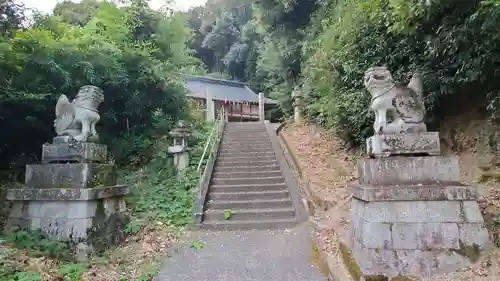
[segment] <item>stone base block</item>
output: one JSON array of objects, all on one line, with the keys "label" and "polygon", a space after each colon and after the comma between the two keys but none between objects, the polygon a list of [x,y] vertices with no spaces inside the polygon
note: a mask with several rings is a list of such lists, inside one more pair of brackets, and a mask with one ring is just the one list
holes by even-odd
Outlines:
[{"label": "stone base block", "polygon": [[454,271],[477,261],[482,254],[490,249],[492,245],[477,202],[472,200],[411,201],[381,201],[369,202],[353,198],[351,212],[350,238],[354,256],[363,274],[368,275],[383,275],[389,277],[401,276],[418,277],[428,277],[433,274]]},{"label": "stone base block", "polygon": [[388,135],[374,135],[366,140],[367,154],[372,157],[378,157],[376,158],[400,155],[414,155],[418,154],[433,155],[440,155],[440,141],[438,132],[423,132],[425,133]]},{"label": "stone base block", "polygon": [[[33,200],[37,198],[21,201],[13,201],[13,205],[5,230],[8,232],[18,229],[35,230],[40,230],[50,238],[56,240],[70,242],[76,244],[83,243],[92,247],[99,252],[105,250],[108,246],[117,244],[121,242],[125,236],[124,231],[126,220],[126,207],[123,195],[127,190],[123,190],[123,187],[108,187],[109,193],[107,197],[103,194],[89,196],[83,200],[66,200],[63,198],[53,198],[53,200]],[[114,188],[122,190],[119,192],[112,192]],[[81,191],[90,193],[89,189]],[[49,191],[53,192],[54,188]]]},{"label": "stone base block", "polygon": [[63,142],[58,143],[50,144],[44,144],[42,150],[42,163],[71,162],[89,163],[90,162],[104,163],[106,159],[107,155],[107,148],[105,145],[94,143]]},{"label": "stone base block", "polygon": [[417,200],[422,201],[462,200],[477,200],[481,198],[480,192],[477,187],[459,184],[451,185],[440,185],[436,184],[426,185],[419,184],[413,185],[390,185],[392,186],[366,185],[354,184],[349,186],[352,196],[363,201],[375,202],[376,201],[413,201]]},{"label": "stone base block", "polygon": [[459,161],[458,157],[439,156],[426,156],[422,157],[396,157],[368,159],[363,159],[358,162],[358,171],[359,183],[363,185],[394,185],[417,184],[455,183],[460,183],[460,177]]},{"label": "stone base block", "polygon": [[112,186],[116,185],[117,177],[116,167],[111,164],[83,163],[72,163],[68,164],[44,164],[26,165],[25,183],[27,187],[32,188],[90,188],[102,186]]}]

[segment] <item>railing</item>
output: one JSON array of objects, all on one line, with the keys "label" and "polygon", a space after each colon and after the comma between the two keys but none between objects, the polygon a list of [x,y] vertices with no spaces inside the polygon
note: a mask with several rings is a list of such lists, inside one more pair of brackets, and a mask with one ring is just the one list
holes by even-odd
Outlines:
[{"label": "railing", "polygon": [[[214,155],[218,152],[214,149],[216,144],[218,144],[222,135],[223,130],[225,123],[225,115],[224,108],[222,107],[215,121],[212,129],[209,136],[206,141],[203,153],[197,167],[197,173],[198,171],[200,186],[206,175],[207,171],[206,170],[209,165],[208,165],[213,159],[217,155]],[[200,187],[200,193],[204,192]]]}]

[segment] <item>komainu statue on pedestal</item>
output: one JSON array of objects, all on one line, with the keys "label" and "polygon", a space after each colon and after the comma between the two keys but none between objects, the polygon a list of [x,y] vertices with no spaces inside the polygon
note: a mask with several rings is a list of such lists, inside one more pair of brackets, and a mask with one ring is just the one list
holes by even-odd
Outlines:
[{"label": "komainu statue on pedestal", "polygon": [[70,103],[66,95],[62,94],[58,100],[55,110],[56,120],[55,118],[54,124],[55,130],[58,136],[69,136],[78,142],[85,142],[98,140],[98,135],[95,128],[96,123],[101,119],[98,112],[98,107],[104,100],[103,91],[98,87],[90,85],[87,85],[80,88],[74,100]]},{"label": "komainu statue on pedestal", "polygon": [[423,96],[423,82],[420,73],[415,73],[407,86],[402,85],[394,80],[389,70],[385,67],[371,67],[365,72],[364,81],[365,86],[372,96],[371,104],[371,108],[375,113],[375,121],[373,125],[376,134],[397,134],[426,132],[427,130],[424,122],[425,112],[426,111]]}]

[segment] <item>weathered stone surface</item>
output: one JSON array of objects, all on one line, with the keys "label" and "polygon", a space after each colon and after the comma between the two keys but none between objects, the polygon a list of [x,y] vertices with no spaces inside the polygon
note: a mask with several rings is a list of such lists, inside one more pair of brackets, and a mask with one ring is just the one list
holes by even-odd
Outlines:
[{"label": "weathered stone surface", "polygon": [[12,189],[7,190],[6,200],[14,201],[24,201],[28,200],[43,201],[74,201],[102,199],[112,197],[123,196],[130,193],[130,187],[123,185],[118,185],[116,186],[112,186],[96,188],[78,189],[58,189],[54,188],[48,189],[36,189],[32,188]]},{"label": "weathered stone surface", "polygon": [[382,202],[379,201],[375,202],[364,202],[365,205],[363,219],[369,222],[388,223],[402,222],[423,223],[428,222],[432,223],[449,222],[464,222],[464,219],[461,213],[461,205],[460,201],[402,201]]},{"label": "weathered stone surface", "polygon": [[[401,84],[394,81],[391,72],[384,66],[378,67],[371,67],[365,72],[364,79],[364,84],[371,96],[371,104],[370,108],[375,112],[375,120],[373,126],[375,134],[394,134],[417,133],[426,132],[427,128],[424,122],[425,112],[426,112],[423,94],[423,85],[422,76],[415,72],[407,86]],[[388,120],[388,116],[392,116],[392,120]]]},{"label": "weathered stone surface", "polygon": [[413,155],[417,154],[440,155],[440,141],[438,132],[423,132],[416,134],[389,134],[375,135],[367,139],[366,140],[366,151],[369,156],[376,157],[384,157],[400,155]]},{"label": "weathered stone surface", "polygon": [[459,162],[457,157],[439,156],[429,156],[427,157],[397,157],[369,159],[363,159],[358,162],[358,171],[359,183],[363,185],[403,185],[418,184],[427,185],[439,183],[459,183],[460,179]]},{"label": "weathered stone surface", "polygon": [[484,224],[476,201],[470,200],[414,201],[364,201],[354,197],[352,200],[350,234],[353,255],[358,263],[363,274],[368,275],[383,275],[387,277],[401,276],[427,277],[436,273],[453,271],[474,262],[492,246],[487,230]]},{"label": "weathered stone surface", "polygon": [[417,249],[421,250],[442,249],[459,249],[459,232],[457,223],[394,223],[392,226],[392,233],[394,249],[401,250],[413,250]]},{"label": "weathered stone surface", "polygon": [[[354,184],[349,186],[354,197],[355,197],[364,201],[407,201],[411,200],[428,201],[453,200],[477,200],[480,196],[478,188],[474,186],[462,185],[421,185],[387,185],[383,186],[377,185],[368,185]],[[475,206],[478,204],[472,203],[470,203]],[[476,211],[475,209],[470,211]]]},{"label": "weathered stone surface", "polygon": [[45,164],[27,165],[26,168],[25,182],[27,187],[32,188],[65,188],[69,189],[74,188],[90,188],[104,186],[112,186],[116,185],[117,176],[116,167],[110,164],[82,163],[72,163],[68,164]]},{"label": "weathered stone surface", "polygon": [[96,131],[96,124],[100,119],[97,109],[100,104],[104,101],[104,97],[102,89],[91,85],[85,85],[80,88],[74,100],[70,103],[66,95],[61,95],[58,100],[55,109],[56,120],[54,122],[54,127],[58,136],[69,136],[77,142],[87,142],[91,138],[98,140],[98,135]]},{"label": "weathered stone surface", "polygon": [[42,150],[42,163],[63,162],[78,162],[82,163],[93,162],[104,163],[106,159],[107,155],[107,148],[105,145],[93,143],[65,142],[54,144],[44,144]]},{"label": "weathered stone surface", "polygon": [[100,251],[111,245],[115,245],[123,240],[124,236],[124,228],[126,221],[126,210],[123,196],[117,196],[109,198],[84,201],[13,201],[14,205],[6,226],[6,232],[18,229],[40,230],[51,238],[57,240],[78,243],[83,242],[91,246]]}]

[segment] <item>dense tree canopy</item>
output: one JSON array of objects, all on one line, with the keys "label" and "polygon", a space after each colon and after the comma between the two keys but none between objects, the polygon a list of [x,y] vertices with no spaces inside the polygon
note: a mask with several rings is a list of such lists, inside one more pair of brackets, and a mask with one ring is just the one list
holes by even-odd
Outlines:
[{"label": "dense tree canopy", "polygon": [[19,22],[23,14],[21,7],[8,2],[1,5],[0,11],[7,16],[2,16],[2,34],[0,38],[0,133],[0,166],[5,169],[10,165],[24,166],[27,158],[22,155],[38,155],[42,144],[53,137],[54,106],[61,93],[73,98],[79,87],[89,83],[104,89],[105,100],[100,109],[101,119],[99,131],[104,142],[108,144],[118,163],[130,163],[139,150],[147,150],[150,146],[150,138],[154,133],[154,125],[157,118],[176,120],[183,117],[185,105],[184,90],[178,72],[188,72],[199,67],[186,45],[191,37],[191,31],[184,27],[185,20],[182,15],[167,15],[150,9],[145,1],[135,0],[120,8],[109,2],[90,0],[85,0],[78,4],[65,2],[58,4],[51,16],[37,16],[33,26],[21,30]]},{"label": "dense tree canopy", "polygon": [[369,96],[362,84],[363,73],[369,67],[375,65],[385,65],[389,67],[396,79],[406,82],[411,71],[419,71],[424,74],[426,99],[428,105],[430,122],[436,121],[432,117],[452,108],[449,102],[442,102],[448,97],[467,96],[479,101],[483,99],[492,119],[497,119],[500,112],[500,83],[498,67],[500,60],[500,33],[497,27],[500,23],[500,0],[478,0],[464,1],[442,0],[260,0],[240,2],[247,11],[243,14],[235,13],[233,0],[208,1],[206,6],[197,8],[188,13],[190,27],[198,33],[193,45],[209,71],[221,71],[231,78],[249,82],[256,88],[279,100],[283,113],[289,116],[292,112],[291,91],[298,85],[307,96],[306,113],[309,119],[334,130],[347,140],[359,144],[370,132],[371,116],[368,111]]}]

